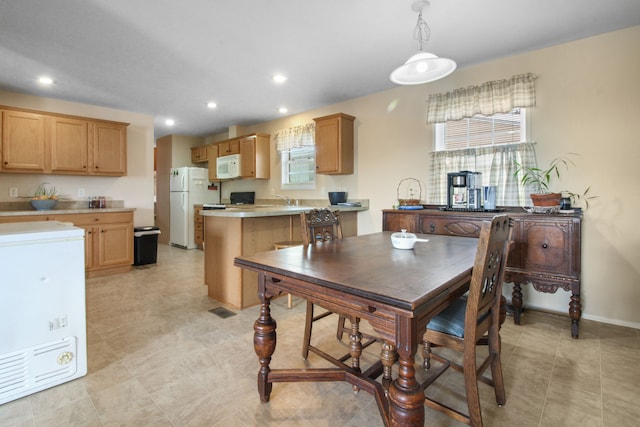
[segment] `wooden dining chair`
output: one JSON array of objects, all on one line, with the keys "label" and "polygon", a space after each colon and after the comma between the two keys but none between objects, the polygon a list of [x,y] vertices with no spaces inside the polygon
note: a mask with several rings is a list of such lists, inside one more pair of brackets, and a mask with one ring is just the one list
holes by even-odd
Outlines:
[{"label": "wooden dining chair", "polygon": [[[343,238],[339,212],[326,208],[322,209],[314,209],[307,213],[301,213],[302,233],[303,245],[315,244],[327,244],[334,240]],[[325,353],[321,350],[311,344],[311,339],[313,323],[335,313],[324,309],[319,314],[315,314],[316,306],[307,300],[305,324],[302,353],[303,358],[307,359],[309,350],[325,358]],[[345,316],[339,316],[336,336],[339,341],[345,332],[351,334],[352,328],[345,327]],[[371,344],[376,339],[368,334],[361,334],[366,341],[362,344],[364,348]],[[358,323],[360,319],[355,318],[351,321]]]},{"label": "wooden dining chair", "polygon": [[[424,347],[423,352],[425,369],[430,369],[431,358],[443,364],[427,378],[423,385],[425,389],[450,367],[464,375],[468,414],[453,409],[435,400],[425,396],[425,405],[473,427],[482,427],[482,421],[478,385],[479,380],[493,387],[498,406],[506,403],[500,355],[500,301],[512,226],[508,215],[497,215],[490,221],[484,221],[481,230],[468,294],[455,301],[429,322],[423,338]],[[432,352],[433,347],[444,347],[462,353],[463,361],[461,365]],[[478,366],[476,358],[476,349],[478,345],[488,345],[488,357]],[[484,375],[484,370],[491,367],[491,380]]]}]

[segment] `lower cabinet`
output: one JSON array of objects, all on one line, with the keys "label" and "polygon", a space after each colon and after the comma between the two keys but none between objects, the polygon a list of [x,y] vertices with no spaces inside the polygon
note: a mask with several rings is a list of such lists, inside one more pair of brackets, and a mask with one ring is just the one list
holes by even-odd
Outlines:
[{"label": "lower cabinet", "polygon": [[81,214],[55,214],[12,216],[0,217],[0,223],[13,222],[44,221],[54,220],[71,223],[85,230],[85,269],[87,278],[131,270],[133,262],[133,211],[130,212],[101,212]]},{"label": "lower cabinet", "polygon": [[[514,284],[512,299],[515,323],[520,325],[523,306],[522,285],[530,284],[537,292],[556,293],[559,288],[571,293],[568,312],[571,319],[572,338],[578,338],[581,313],[580,276],[581,272],[581,226],[582,216],[578,214],[534,214],[505,211],[514,221],[511,247],[504,281]],[[478,237],[484,220],[490,219],[496,213],[461,212],[441,211],[432,208],[419,211],[383,210],[383,230],[388,231],[399,231],[403,229],[416,233],[450,235],[466,237]]]}]

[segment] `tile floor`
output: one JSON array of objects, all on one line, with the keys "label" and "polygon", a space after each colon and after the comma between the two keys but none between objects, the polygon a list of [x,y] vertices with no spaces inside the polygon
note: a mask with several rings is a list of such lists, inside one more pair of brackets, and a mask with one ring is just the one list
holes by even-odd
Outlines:
[{"label": "tile floor", "polygon": [[[88,356],[90,373],[85,377],[0,406],[0,426],[36,426],[382,426],[374,400],[367,392],[354,393],[350,385],[343,383],[279,383],[274,385],[270,404],[260,404],[256,388],[257,359],[253,351],[252,327],[258,308],[249,308],[225,319],[208,312],[221,304],[207,298],[203,279],[203,253],[197,250],[187,251],[160,244],[158,250],[158,264],[138,267],[128,273],[87,280]],[[610,427],[637,426],[640,415],[640,330],[582,320],[580,340],[570,339],[569,322],[566,317],[527,311],[522,326],[514,326],[510,317],[502,328],[503,364],[507,393],[507,405],[497,407],[490,388],[481,384],[484,426],[603,426]],[[278,322],[278,346],[271,367],[326,366],[314,354],[305,363],[299,355],[305,302],[294,298],[294,308],[286,309],[286,296],[272,303],[273,316]],[[430,388],[429,393],[446,400],[453,406],[464,407],[461,375],[452,373]],[[335,319],[330,316],[314,332],[314,339],[325,341],[323,345],[336,351],[346,348],[334,338]],[[426,408],[427,425],[458,427],[462,424]],[[363,356],[364,362],[375,359],[376,348]]]}]

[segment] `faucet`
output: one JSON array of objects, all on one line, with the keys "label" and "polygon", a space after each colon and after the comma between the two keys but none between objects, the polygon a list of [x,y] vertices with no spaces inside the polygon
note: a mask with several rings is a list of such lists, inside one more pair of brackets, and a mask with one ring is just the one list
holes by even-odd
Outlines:
[{"label": "faucet", "polygon": [[288,196],[276,195],[276,197],[282,199],[284,201],[285,201],[286,206],[291,206],[291,200]]}]

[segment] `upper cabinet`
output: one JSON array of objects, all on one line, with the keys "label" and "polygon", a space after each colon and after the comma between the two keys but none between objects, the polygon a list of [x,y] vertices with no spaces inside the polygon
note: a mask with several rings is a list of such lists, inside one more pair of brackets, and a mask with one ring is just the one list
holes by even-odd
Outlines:
[{"label": "upper cabinet", "polygon": [[266,179],[270,179],[270,151],[269,147],[270,139],[270,135],[259,134],[255,134],[239,139],[241,164],[241,177],[245,178]]},{"label": "upper cabinet", "polygon": [[45,153],[46,138],[45,125],[46,119],[44,115],[20,111],[2,110],[2,128],[1,149],[0,153],[2,157],[1,170],[8,172],[20,172],[43,173],[47,167]]},{"label": "upper cabinet", "polygon": [[89,175],[123,176],[127,174],[126,159],[126,129],[129,124],[25,110],[0,107],[2,121],[0,141],[0,172]]},{"label": "upper cabinet", "polygon": [[88,160],[89,121],[58,117],[53,117],[51,125],[50,147],[51,159],[51,171],[61,173],[75,173],[86,174],[88,169]]},{"label": "upper cabinet", "polygon": [[341,113],[313,119],[316,123],[316,172],[319,174],[352,174],[354,171],[354,123],[355,117]]},{"label": "upper cabinet", "polygon": [[235,138],[221,142],[216,144],[218,147],[218,157],[229,155],[238,154],[240,153],[240,138]]},{"label": "upper cabinet", "polygon": [[94,175],[125,176],[127,172],[126,145],[126,128],[120,124],[96,122],[92,123],[93,131],[92,139],[90,138],[91,157],[92,162],[89,174]]},{"label": "upper cabinet", "polygon": [[216,167],[217,165],[218,149],[218,145],[207,145],[206,148],[207,152],[208,166],[208,177],[210,181],[217,181],[217,171]]},{"label": "upper cabinet", "polygon": [[193,147],[191,149],[191,159],[192,163],[198,163],[207,162],[208,160],[208,155],[207,148],[209,148],[205,145],[201,145],[203,146],[199,146]]}]

